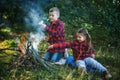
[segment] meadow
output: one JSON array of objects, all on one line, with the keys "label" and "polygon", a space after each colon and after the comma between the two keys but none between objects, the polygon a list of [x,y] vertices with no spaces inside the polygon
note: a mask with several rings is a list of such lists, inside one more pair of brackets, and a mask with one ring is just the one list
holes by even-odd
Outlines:
[{"label": "meadow", "polygon": [[[36,66],[35,69],[29,68],[25,66],[13,67],[15,68],[10,67],[10,63],[13,59],[17,58],[15,59],[17,60],[21,53],[20,52],[13,49],[6,49],[4,48],[9,46],[7,45],[11,45],[14,44],[15,46],[15,42],[12,40],[7,40],[5,41],[0,43],[1,46],[0,47],[4,47],[3,51],[1,48],[0,57],[0,79],[3,80],[103,80],[100,75],[102,74],[98,73],[92,73],[88,72],[88,74],[84,75],[83,75],[75,69],[73,69],[67,65],[61,65],[63,66],[57,65],[51,65],[53,66],[51,70],[47,70],[45,67],[41,66]],[[96,60],[97,60],[105,66],[112,75],[113,76],[111,80],[119,80],[120,78],[119,73],[120,75],[120,61],[118,52],[120,52],[116,49],[114,48],[110,48],[98,47],[100,48],[96,48],[96,56],[97,54]],[[42,51],[46,49],[47,48],[47,44],[46,42],[42,42],[41,44],[40,42],[39,50]],[[39,53],[41,59],[41,56],[44,56],[45,52],[41,52],[43,53]],[[71,54],[71,50],[69,48],[69,54]],[[33,64],[32,66],[34,66]]]},{"label": "meadow", "polygon": [[[63,22],[65,27],[65,36],[67,41],[74,39],[75,34],[76,30],[77,30],[82,27],[87,28],[92,38],[92,42],[96,52],[96,60],[97,60],[105,66],[112,75],[112,79],[110,80],[120,80],[120,42],[120,34],[119,36],[120,30],[120,1],[118,0],[0,0],[0,80],[103,80],[100,75],[102,74],[98,73],[89,73],[85,75],[83,75],[75,69],[73,69],[67,65],[57,66],[59,65],[54,65],[48,62],[43,61],[42,58],[44,56],[48,46],[48,42],[40,41],[38,49],[40,52],[38,56],[30,54],[30,55],[25,56],[21,56],[22,53],[18,50],[18,44],[19,38],[22,33],[29,34],[33,33],[36,34],[40,34],[36,37],[35,35],[34,37],[41,40],[46,34],[43,29],[42,30],[38,24],[41,21],[49,25],[49,9],[55,6],[59,8],[60,10],[60,18]],[[24,65],[19,64],[19,59],[23,59],[21,60],[26,62]],[[71,51],[69,48],[69,53],[71,56]],[[34,53],[34,50],[29,53]],[[49,64],[49,67],[45,66]],[[39,62],[35,61],[38,60]]]}]

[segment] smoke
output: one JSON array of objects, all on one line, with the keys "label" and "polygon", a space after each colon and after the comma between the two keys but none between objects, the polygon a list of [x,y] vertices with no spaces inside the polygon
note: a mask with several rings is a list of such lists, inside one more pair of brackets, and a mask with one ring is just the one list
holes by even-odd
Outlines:
[{"label": "smoke", "polygon": [[38,4],[34,2],[29,1],[25,4],[27,5],[24,5],[23,10],[24,10],[26,15],[24,19],[25,20],[26,28],[31,32],[33,32],[37,30],[39,33],[40,32],[41,32],[42,28],[41,28],[39,32],[38,30],[39,27],[40,29],[40,26],[38,24],[39,22],[47,19],[44,14],[44,12],[41,6],[40,7],[40,3],[38,6]]},{"label": "smoke", "polygon": [[25,11],[26,15],[24,19],[27,31],[31,32],[30,33],[30,38],[28,38],[32,41],[33,47],[37,52],[38,50],[38,46],[40,41],[44,39],[45,35],[44,33],[44,29],[41,27],[40,26],[38,23],[41,21],[43,21],[43,23],[46,19],[47,21],[47,19],[44,14],[44,12],[41,6],[36,3],[29,1],[28,0],[27,4],[23,5],[23,10]]}]

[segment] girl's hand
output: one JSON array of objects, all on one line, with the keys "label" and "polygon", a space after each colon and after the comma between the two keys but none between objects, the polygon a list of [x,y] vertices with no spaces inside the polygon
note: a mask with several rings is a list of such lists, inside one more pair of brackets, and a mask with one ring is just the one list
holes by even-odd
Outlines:
[{"label": "girl's hand", "polygon": [[44,39],[45,41],[49,41],[49,37],[45,37]]},{"label": "girl's hand", "polygon": [[48,49],[53,49],[53,47],[55,46],[52,45],[48,46]]},{"label": "girl's hand", "polygon": [[95,54],[91,54],[91,57],[94,58],[95,58]]}]

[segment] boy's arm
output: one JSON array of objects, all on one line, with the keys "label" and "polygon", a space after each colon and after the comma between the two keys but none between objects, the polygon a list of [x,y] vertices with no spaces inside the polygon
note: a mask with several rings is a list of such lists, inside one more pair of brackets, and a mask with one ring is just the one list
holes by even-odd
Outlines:
[{"label": "boy's arm", "polygon": [[42,22],[44,21],[40,21],[38,24],[42,27],[46,29],[45,30],[51,34],[52,36],[56,36],[63,35],[64,29],[64,25],[62,21],[59,21],[56,25],[58,26],[53,27],[55,28],[51,30],[47,25]]}]

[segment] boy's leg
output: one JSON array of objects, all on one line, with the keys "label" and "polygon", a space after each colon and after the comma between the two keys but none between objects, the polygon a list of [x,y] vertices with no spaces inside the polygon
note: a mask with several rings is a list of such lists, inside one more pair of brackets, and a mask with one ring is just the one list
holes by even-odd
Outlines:
[{"label": "boy's leg", "polygon": [[60,60],[60,58],[62,58],[64,54],[65,53],[59,53],[57,52],[53,54],[51,60],[53,61],[51,62],[56,62]]},{"label": "boy's leg", "polygon": [[102,72],[106,71],[106,68],[104,66],[94,59],[90,57],[86,58],[84,60],[86,64],[87,65],[92,67],[90,68],[95,68],[97,70],[95,71]]},{"label": "boy's leg", "polygon": [[50,52],[46,52],[44,59],[48,61],[49,59],[50,61],[51,53]]},{"label": "boy's leg", "polygon": [[58,58],[58,61],[62,58],[64,57],[64,53],[59,53],[58,56],[57,60]]}]

